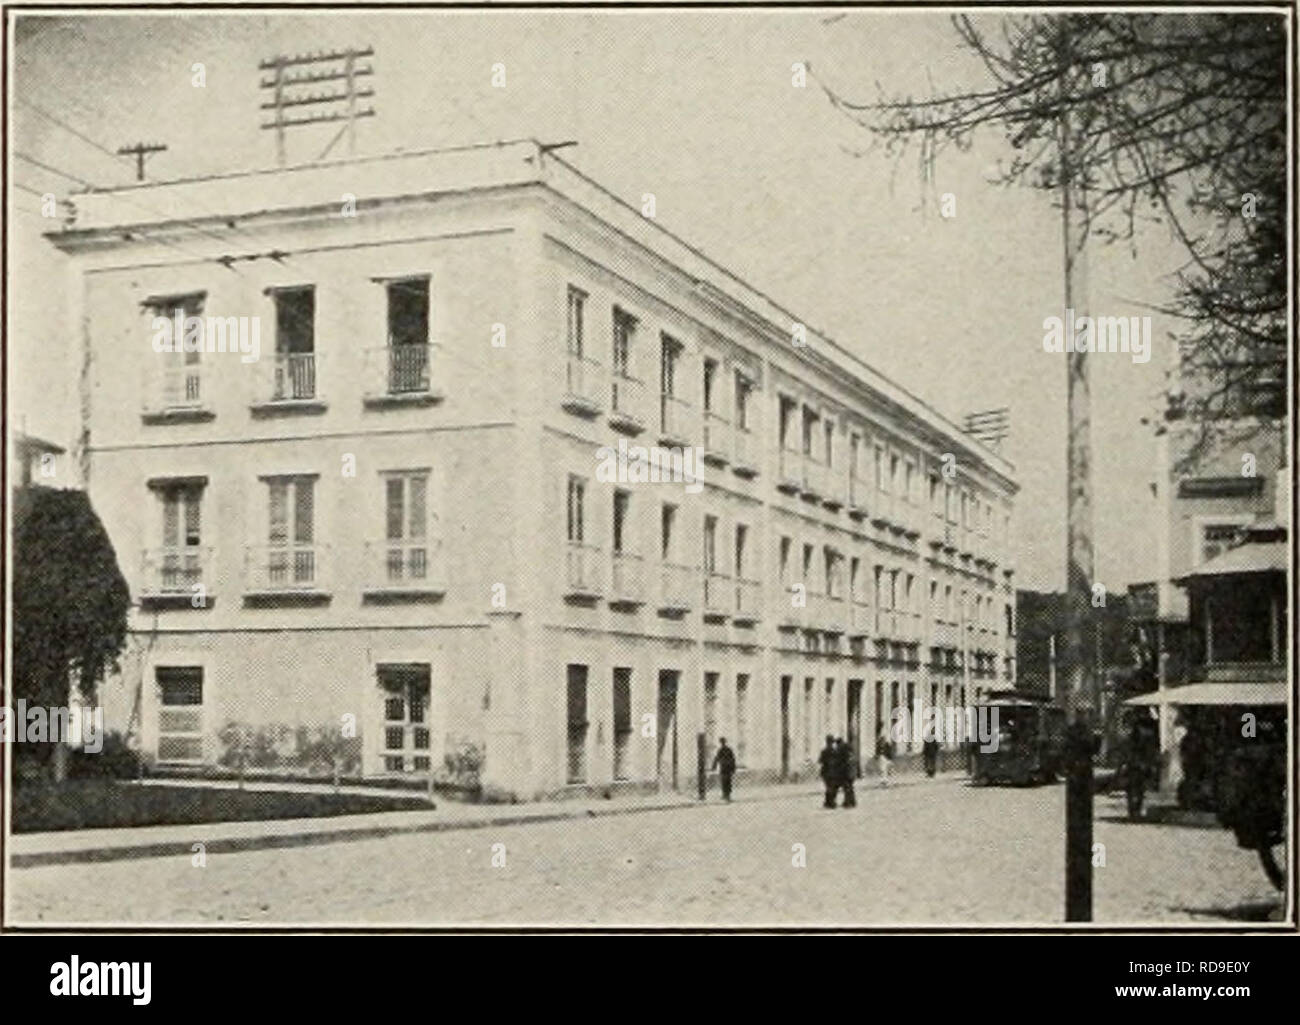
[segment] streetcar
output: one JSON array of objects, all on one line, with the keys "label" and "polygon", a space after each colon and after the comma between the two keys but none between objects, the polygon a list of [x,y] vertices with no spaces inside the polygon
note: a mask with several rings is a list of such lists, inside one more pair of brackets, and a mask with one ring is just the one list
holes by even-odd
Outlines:
[{"label": "streetcar", "polygon": [[[1066,721],[1065,710],[1047,699],[1021,693],[992,694],[974,705],[975,724],[980,732],[968,738],[971,755],[972,782],[977,785],[1001,783],[1020,785],[1052,782],[1061,774],[1063,767]],[[987,742],[980,739],[980,733],[989,738]]]}]

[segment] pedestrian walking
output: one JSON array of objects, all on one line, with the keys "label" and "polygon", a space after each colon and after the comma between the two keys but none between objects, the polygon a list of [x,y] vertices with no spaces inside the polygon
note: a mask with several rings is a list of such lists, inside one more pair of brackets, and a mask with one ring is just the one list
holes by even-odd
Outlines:
[{"label": "pedestrian walking", "polygon": [[882,724],[878,732],[876,750],[877,767],[880,778],[880,785],[886,788],[889,784],[890,770],[894,753],[894,746],[887,728]]},{"label": "pedestrian walking", "polygon": [[712,766],[719,774],[722,796],[725,801],[731,802],[732,781],[736,768],[736,759],[733,751],[727,744],[726,738],[722,737],[719,741],[719,747],[715,755]]},{"label": "pedestrian walking", "polygon": [[928,777],[935,777],[940,746],[937,739],[933,737],[928,737],[923,742],[922,748],[924,769]]},{"label": "pedestrian walking", "polygon": [[842,804],[842,808],[852,808],[856,806],[856,801],[854,789],[854,767],[852,763],[852,750],[843,738],[837,738],[835,753],[835,767],[838,786],[843,790],[844,796]]},{"label": "pedestrian walking", "polygon": [[834,736],[826,735],[826,744],[820,753],[818,761],[820,773],[825,789],[824,808],[835,808],[837,795],[839,787],[835,769],[836,755]]}]

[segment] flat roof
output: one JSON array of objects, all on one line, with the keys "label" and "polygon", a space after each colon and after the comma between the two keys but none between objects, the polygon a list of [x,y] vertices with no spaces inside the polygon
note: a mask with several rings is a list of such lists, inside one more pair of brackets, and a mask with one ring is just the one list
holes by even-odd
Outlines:
[{"label": "flat roof", "polygon": [[[71,251],[132,229],[154,226],[183,233],[188,228],[222,243],[239,219],[339,205],[342,195],[352,195],[357,201],[426,198],[432,195],[540,185],[571,201],[602,222],[625,229],[634,240],[696,279],[706,298],[759,317],[787,338],[794,322],[807,327],[810,353],[821,355],[863,385],[973,456],[984,467],[1001,478],[1012,492],[1018,490],[1011,461],[967,433],[932,406],[732,272],[553,153],[539,140],[528,138],[449,148],[420,150],[122,186],[74,193],[75,224],[45,235],[58,248]],[[258,188],[247,188],[254,178]]]}]

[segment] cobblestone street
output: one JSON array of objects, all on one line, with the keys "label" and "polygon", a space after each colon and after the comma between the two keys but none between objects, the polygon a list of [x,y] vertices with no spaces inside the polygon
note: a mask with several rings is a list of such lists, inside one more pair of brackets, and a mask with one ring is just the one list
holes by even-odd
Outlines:
[{"label": "cobblestone street", "polygon": [[[1055,923],[1063,920],[1063,787],[971,789],[964,781],[942,780],[881,790],[863,786],[857,810],[829,812],[804,794],[601,818],[425,834],[289,849],[208,856],[205,868],[192,867],[190,856],[22,869],[9,872],[8,920],[13,925],[115,923],[385,924],[837,925]],[[1121,800],[1098,797],[1094,840],[1105,845],[1105,866],[1095,870],[1095,920],[1100,923],[1202,923],[1262,921],[1279,903],[1252,854],[1238,849],[1227,830],[1123,822]],[[807,867],[794,866],[801,844]]]}]

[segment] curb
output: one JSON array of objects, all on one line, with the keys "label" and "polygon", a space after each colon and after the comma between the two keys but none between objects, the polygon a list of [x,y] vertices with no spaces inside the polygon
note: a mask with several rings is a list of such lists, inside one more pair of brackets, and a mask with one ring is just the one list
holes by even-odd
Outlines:
[{"label": "curb", "polygon": [[[534,814],[513,814],[457,820],[429,821],[408,825],[341,826],[308,831],[219,838],[202,841],[205,853],[218,854],[301,847],[384,838],[394,836],[546,823],[576,819],[599,818],[678,809],[697,809],[720,806],[719,800],[679,799],[648,804],[630,805],[613,804],[609,807],[562,809]],[[194,839],[184,839],[61,850],[12,853],[8,860],[11,869],[108,862],[192,854]],[[793,784],[788,793],[769,793],[752,797],[738,797],[734,804],[815,796],[822,793],[821,787],[805,789]],[[916,785],[900,782],[889,789]]]}]

